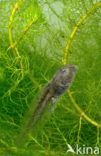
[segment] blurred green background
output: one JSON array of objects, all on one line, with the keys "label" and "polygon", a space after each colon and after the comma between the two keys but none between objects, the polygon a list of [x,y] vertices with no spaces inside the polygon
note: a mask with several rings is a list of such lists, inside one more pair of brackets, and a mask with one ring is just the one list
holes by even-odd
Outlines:
[{"label": "blurred green background", "polygon": [[[84,1],[80,0],[36,0],[21,0],[17,1],[13,0],[0,0],[0,156],[11,156],[15,155],[20,156],[69,156],[71,153],[66,153],[67,149],[67,143],[75,147],[76,144],[93,147],[97,146],[101,149],[101,129],[100,131],[101,123],[101,2],[98,0],[88,0]],[[36,138],[33,133],[30,133],[30,139],[26,139],[26,146],[18,148],[16,144],[16,139],[24,128],[24,123],[28,121],[31,115],[26,115],[36,104],[41,94],[43,87],[47,84],[54,74],[64,63],[71,63],[78,66],[78,72],[74,82],[70,89],[72,93],[72,97],[67,93],[58,100],[56,108],[47,120],[44,117],[42,121],[42,125],[45,120],[43,127],[39,126],[40,127]],[[82,116],[82,109],[86,115]],[[81,110],[77,111],[80,106]],[[81,20],[81,24],[77,22]],[[64,58],[66,62],[62,62]]]}]

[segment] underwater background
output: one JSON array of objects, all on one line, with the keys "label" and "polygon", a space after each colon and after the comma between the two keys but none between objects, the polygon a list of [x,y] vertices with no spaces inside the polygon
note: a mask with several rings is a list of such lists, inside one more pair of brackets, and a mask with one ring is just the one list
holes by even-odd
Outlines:
[{"label": "underwater background", "polygon": [[[76,155],[71,153],[67,153],[68,144],[74,147],[77,145],[82,146],[99,147],[101,150],[101,0],[88,0],[84,1],[80,0],[16,0],[0,0],[0,156],[65,156]],[[26,124],[29,120],[34,109],[35,109],[38,100],[41,96],[43,88],[50,80],[56,71],[66,64],[75,64],[78,69],[77,74],[73,83],[70,88],[70,90],[60,97],[56,104],[54,111],[48,111],[34,128],[31,128],[24,137],[25,141],[21,143],[23,139],[21,134],[23,133]],[[20,142],[22,146],[19,146]]]}]

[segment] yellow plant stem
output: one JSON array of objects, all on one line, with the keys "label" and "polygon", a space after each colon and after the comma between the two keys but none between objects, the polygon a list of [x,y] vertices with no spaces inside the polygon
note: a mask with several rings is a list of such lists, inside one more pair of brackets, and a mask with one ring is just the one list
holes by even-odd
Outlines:
[{"label": "yellow plant stem", "polygon": [[15,48],[24,37],[32,25],[32,24],[36,22],[38,18],[37,17],[36,15],[28,24],[23,31],[21,35],[18,39],[18,40],[13,43],[13,45],[12,43],[8,49]]},{"label": "yellow plant stem", "polygon": [[[80,18],[74,27],[69,37],[69,39],[64,50],[64,55],[62,59],[62,61],[64,65],[68,63],[69,53],[69,51],[70,49],[75,36],[76,36],[76,33],[85,20],[94,12],[95,12],[97,8],[101,7],[101,2],[98,2],[94,4],[86,13],[86,14],[81,17]],[[80,107],[79,107],[74,98],[72,95],[71,91],[68,91],[68,94],[71,101],[76,110],[79,112],[80,116],[90,123],[98,128],[101,128],[101,124],[98,123],[86,115]]]},{"label": "yellow plant stem", "polygon": [[[8,30],[9,38],[10,45],[12,48],[14,47],[12,47],[13,43],[12,31],[14,18],[15,14],[19,7],[19,2],[16,2],[16,3],[13,9],[10,17]],[[17,49],[15,48],[16,55],[19,57],[19,54]]]},{"label": "yellow plant stem", "polygon": [[69,52],[72,42],[73,41],[77,31],[78,31],[79,28],[87,18],[88,16],[89,18],[89,14],[90,16],[92,12],[93,13],[97,8],[101,7],[101,2],[98,2],[94,4],[86,13],[86,14],[81,17],[80,18],[74,27],[71,33],[68,41],[64,50],[64,56],[62,60],[63,64],[65,65],[67,63],[69,55]]},{"label": "yellow plant stem", "polygon": [[83,111],[78,105],[72,95],[71,91],[68,91],[68,94],[71,101],[73,105],[76,109],[80,115],[80,116],[93,125],[97,127],[101,128],[101,124],[98,123],[86,115]]}]

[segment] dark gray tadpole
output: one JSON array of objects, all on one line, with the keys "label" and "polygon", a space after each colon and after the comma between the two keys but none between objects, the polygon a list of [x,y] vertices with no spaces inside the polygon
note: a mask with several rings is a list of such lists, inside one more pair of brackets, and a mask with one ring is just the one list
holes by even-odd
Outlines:
[{"label": "dark gray tadpole", "polygon": [[31,118],[30,119],[27,124],[26,128],[29,129],[34,126],[41,117],[44,112],[46,107],[47,107],[48,103],[52,101],[55,101],[56,98],[60,96],[70,87],[73,80],[76,74],[77,69],[75,65],[69,64],[67,65],[66,65],[56,72],[56,73],[50,81],[44,88],[42,95],[38,103],[36,108],[32,114]]}]

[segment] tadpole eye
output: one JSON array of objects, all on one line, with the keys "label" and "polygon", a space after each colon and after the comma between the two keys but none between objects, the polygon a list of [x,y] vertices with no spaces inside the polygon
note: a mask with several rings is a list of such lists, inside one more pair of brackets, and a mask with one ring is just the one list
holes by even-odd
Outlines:
[{"label": "tadpole eye", "polygon": [[66,69],[62,69],[62,73],[64,74],[68,74],[69,73],[69,69],[68,68]]},{"label": "tadpole eye", "polygon": [[63,74],[65,71],[66,73],[66,69],[62,69]]}]

